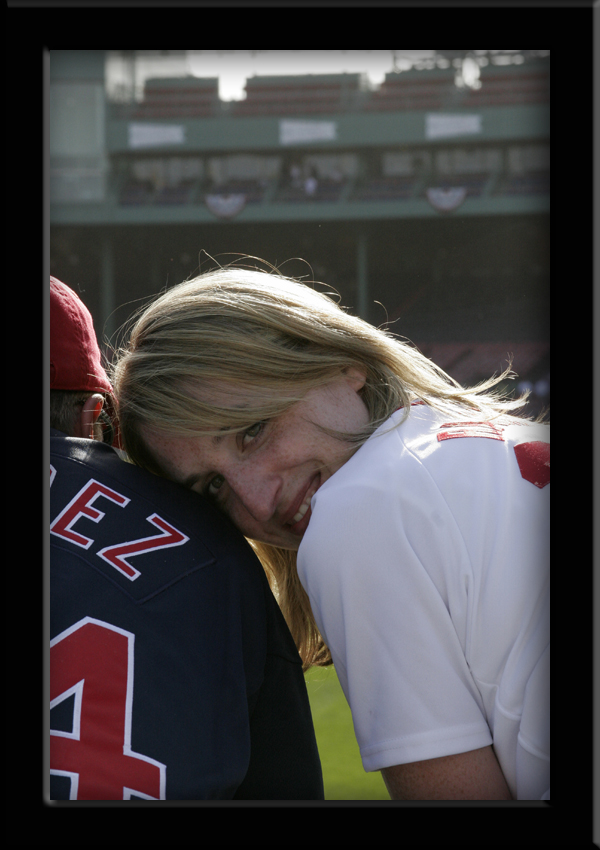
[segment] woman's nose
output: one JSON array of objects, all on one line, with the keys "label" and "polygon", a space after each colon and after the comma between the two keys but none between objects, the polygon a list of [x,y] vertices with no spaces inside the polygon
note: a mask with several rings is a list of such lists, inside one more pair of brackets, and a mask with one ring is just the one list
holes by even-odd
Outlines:
[{"label": "woman's nose", "polygon": [[265,522],[271,519],[275,513],[277,508],[282,485],[282,479],[273,473],[250,464],[244,464],[236,469],[228,478],[230,486],[249,514],[258,522]]}]

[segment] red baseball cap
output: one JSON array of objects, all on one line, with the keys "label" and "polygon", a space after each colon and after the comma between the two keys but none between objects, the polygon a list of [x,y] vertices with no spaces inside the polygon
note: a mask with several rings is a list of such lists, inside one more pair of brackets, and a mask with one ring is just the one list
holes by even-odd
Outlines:
[{"label": "red baseball cap", "polygon": [[50,283],[50,389],[112,393],[112,388],[105,371],[101,364],[101,356],[90,312],[75,292],[69,287],[51,275]]}]

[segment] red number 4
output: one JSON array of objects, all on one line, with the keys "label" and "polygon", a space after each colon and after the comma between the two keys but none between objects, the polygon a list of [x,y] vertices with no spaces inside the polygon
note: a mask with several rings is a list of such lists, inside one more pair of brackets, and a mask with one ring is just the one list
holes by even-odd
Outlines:
[{"label": "red number 4", "polygon": [[133,657],[134,635],[103,621],[85,618],[52,640],[50,654],[50,708],[74,695],[73,727],[71,732],[50,730],[50,773],[71,778],[71,800],[125,800],[133,796],[145,799],[165,799],[166,766],[155,760],[131,751],[131,725],[133,698]]}]

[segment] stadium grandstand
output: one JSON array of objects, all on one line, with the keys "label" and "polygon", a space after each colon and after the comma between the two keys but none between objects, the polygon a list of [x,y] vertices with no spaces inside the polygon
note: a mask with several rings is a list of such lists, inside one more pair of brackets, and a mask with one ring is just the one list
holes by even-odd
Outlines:
[{"label": "stadium grandstand", "polygon": [[[210,266],[210,256],[223,264],[244,253],[262,258],[288,274],[317,279],[335,289],[349,310],[408,339],[461,383],[473,384],[505,368],[510,354],[518,383],[533,388],[530,411],[535,412],[549,403],[549,51],[429,51],[431,58],[400,69],[390,56],[390,71],[376,84],[363,72],[248,75],[242,98],[226,100],[220,95],[219,76],[192,76],[182,51],[88,51],[50,51],[50,272],[79,290],[107,341],[146,299]],[[109,86],[107,69],[117,60],[129,70],[118,86]],[[141,59],[153,53],[153,73],[140,78]]]}]

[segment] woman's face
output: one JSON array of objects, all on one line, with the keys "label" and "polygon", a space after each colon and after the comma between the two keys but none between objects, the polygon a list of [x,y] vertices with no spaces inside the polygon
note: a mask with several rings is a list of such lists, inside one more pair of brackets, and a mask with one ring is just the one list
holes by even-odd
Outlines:
[{"label": "woman's face", "polygon": [[316,490],[348,460],[357,448],[323,432],[319,426],[342,431],[358,431],[369,423],[368,411],[358,393],[366,379],[359,370],[349,369],[326,386],[309,391],[303,399],[283,414],[267,421],[257,423],[245,431],[216,437],[210,436],[182,437],[165,435],[145,426],[142,430],[142,438],[169,477],[189,488],[213,499],[247,537],[287,549],[297,550],[311,517],[310,501]]}]

